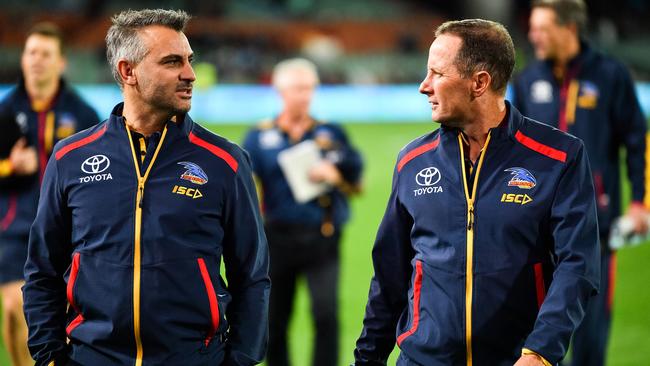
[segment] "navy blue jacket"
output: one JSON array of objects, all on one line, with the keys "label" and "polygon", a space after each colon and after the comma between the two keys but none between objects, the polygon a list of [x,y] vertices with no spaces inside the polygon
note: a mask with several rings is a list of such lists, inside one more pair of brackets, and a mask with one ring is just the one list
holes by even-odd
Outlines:
[{"label": "navy blue jacket", "polygon": [[59,141],[79,131],[97,124],[99,119],[96,113],[75,91],[68,87],[65,81],[61,80],[58,93],[49,106],[43,106],[35,108],[29,98],[22,80],[0,103],[0,114],[8,114],[14,116],[27,140],[27,145],[35,147],[37,151],[39,160],[39,172],[33,176],[25,177],[10,176],[0,177],[2,188],[0,192],[0,233],[2,237],[25,241],[29,234],[29,229],[36,214],[40,184],[48,160],[55,144]]},{"label": "navy blue jacket", "polygon": [[[261,222],[249,159],[239,147],[207,131],[186,116],[177,123],[168,121],[155,151],[148,151],[141,171],[119,105],[108,120],[57,144],[46,171],[37,215],[30,234],[28,259],[25,268],[24,304],[29,331],[29,349],[39,365],[68,358],[82,365],[250,365],[261,362],[266,349],[268,300],[270,290],[268,249]],[[220,275],[222,257],[225,264],[227,285]]]},{"label": "navy blue jacket", "polygon": [[355,351],[356,365],[383,365],[396,342],[402,351],[398,365],[512,365],[526,348],[538,353],[554,365],[564,356],[572,333],[583,317],[587,300],[598,286],[599,272],[597,219],[589,166],[582,142],[576,138],[524,117],[508,104],[508,116],[499,127],[491,129],[488,140],[475,169],[474,187],[466,182],[462,144],[458,129],[445,126],[410,143],[400,152],[387,208],[379,228],[372,255],[375,272],[371,282],[363,329]]},{"label": "navy blue jacket", "polygon": [[569,63],[564,80],[558,82],[553,74],[553,64],[549,61],[537,61],[528,66],[516,79],[514,86],[514,104],[524,115],[571,133],[584,141],[591,165],[598,206],[599,225],[602,237],[607,237],[612,221],[621,214],[620,155],[621,146],[626,148],[627,173],[631,183],[632,201],[650,205],[646,184],[646,152],[648,148],[646,141],[646,122],[635,93],[634,85],[626,68],[619,62],[591,49],[586,42],[581,42],[581,53]]},{"label": "navy blue jacket", "polygon": [[[291,142],[287,134],[280,130],[274,121],[265,121],[249,131],[244,140],[243,147],[250,153],[254,171],[260,181],[263,193],[262,197],[265,220],[270,223],[289,224],[300,224],[315,227],[320,226],[327,214],[317,198],[303,204],[296,202],[278,162],[278,154],[292,146],[298,142]],[[350,143],[343,129],[335,124],[315,121],[314,127],[305,133],[301,141],[314,140],[322,147],[323,157],[334,163],[341,173],[345,181],[351,186],[356,186],[360,183],[363,164],[361,156],[358,152]],[[327,194],[332,210],[332,220],[335,227],[339,228],[349,219],[349,207],[346,193],[338,189],[333,189]]]}]

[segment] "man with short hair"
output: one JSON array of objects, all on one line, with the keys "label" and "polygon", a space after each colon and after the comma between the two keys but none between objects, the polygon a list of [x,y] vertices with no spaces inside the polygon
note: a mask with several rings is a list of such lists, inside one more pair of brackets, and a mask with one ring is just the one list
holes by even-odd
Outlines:
[{"label": "man with short hair", "polygon": [[[125,100],[116,106],[107,121],[57,144],[46,171],[37,216],[31,231],[24,290],[25,312],[30,333],[29,348],[38,365],[251,365],[261,362],[266,349],[269,287],[268,254],[248,156],[237,146],[197,125],[188,115],[195,76],[192,66],[193,52],[183,31],[190,17],[184,11],[148,10],[122,12],[113,17],[106,39],[108,60]],[[226,282],[220,275],[221,258],[225,264]]]},{"label": "man with short hair", "polygon": [[533,2],[530,18],[529,38],[534,48],[537,61],[530,64],[517,78],[514,84],[514,104],[526,115],[578,137],[584,141],[593,172],[601,245],[601,287],[599,293],[590,303],[584,320],[574,334],[572,358],[573,365],[599,366],[604,364],[610,325],[615,274],[615,252],[609,246],[609,236],[614,220],[621,215],[621,189],[620,152],[623,147],[626,152],[627,176],[631,185],[631,203],[625,216],[634,223],[637,234],[647,232],[647,207],[650,202],[647,186],[646,159],[648,153],[646,120],[639,106],[632,79],[623,64],[591,48],[583,37],[587,20],[587,11],[583,0],[538,0]]},{"label": "man with short hair", "polygon": [[[13,119],[12,126],[19,125],[19,139],[14,142],[9,155],[0,158],[0,296],[2,300],[2,335],[12,364],[16,366],[28,365],[32,363],[26,344],[27,330],[23,313],[21,287],[23,283],[23,268],[26,260],[29,229],[36,214],[40,185],[47,161],[55,143],[78,131],[85,129],[99,122],[96,112],[69,86],[62,76],[66,63],[62,33],[53,23],[38,23],[29,31],[21,58],[22,79],[0,103],[0,115]],[[9,133],[3,127],[2,134]]]},{"label": "man with short hair", "polygon": [[[316,120],[310,113],[311,102],[319,80],[316,66],[306,59],[295,58],[282,61],[275,66],[273,73],[273,84],[282,99],[282,110],[276,118],[264,121],[250,130],[245,138],[244,147],[250,154],[262,193],[265,224],[272,259],[270,272],[274,287],[270,302],[270,334],[267,360],[268,366],[285,366],[290,364],[287,338],[289,322],[292,312],[296,286],[299,276],[304,276],[308,285],[315,328],[314,350],[312,365],[317,366],[337,365],[339,356],[338,295],[340,256],[340,239],[349,215],[348,196],[359,191],[363,166],[361,157],[348,138],[343,128],[333,123],[326,123]],[[316,196],[303,200],[296,198],[279,162],[281,155],[306,144],[313,144],[319,159],[304,175],[317,184],[324,184],[328,187]]]},{"label": "man with short hair", "polygon": [[420,92],[426,95],[432,108],[432,119],[440,123],[440,128],[411,142],[400,152],[394,174],[392,193],[372,253],[375,272],[371,283],[363,330],[355,351],[355,365],[383,365],[396,342],[401,349],[397,365],[554,365],[563,358],[572,333],[582,318],[587,301],[598,285],[598,241],[594,194],[587,157],[580,140],[523,116],[504,99],[506,86],[514,66],[514,45],[503,25],[489,21],[474,19],[443,23],[436,31],[429,53],[427,76],[420,86]]}]

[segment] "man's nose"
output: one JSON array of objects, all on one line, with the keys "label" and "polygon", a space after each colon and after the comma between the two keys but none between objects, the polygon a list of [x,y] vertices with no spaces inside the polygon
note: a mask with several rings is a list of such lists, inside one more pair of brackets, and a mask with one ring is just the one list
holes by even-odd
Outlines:
[{"label": "man's nose", "polygon": [[419,88],[419,92],[427,95],[432,93],[432,89],[430,86],[430,79],[428,76],[420,83]]},{"label": "man's nose", "polygon": [[192,66],[188,61],[183,69],[179,77],[182,80],[186,80],[192,82],[196,80],[196,76]]}]

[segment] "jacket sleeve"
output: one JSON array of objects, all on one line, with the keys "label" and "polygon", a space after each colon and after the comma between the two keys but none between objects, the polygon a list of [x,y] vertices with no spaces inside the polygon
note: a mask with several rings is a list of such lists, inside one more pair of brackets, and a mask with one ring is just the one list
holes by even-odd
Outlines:
[{"label": "jacket sleeve", "polygon": [[37,366],[45,365],[53,360],[67,357],[67,349],[65,328],[67,303],[66,296],[66,284],[64,276],[70,265],[71,247],[70,243],[71,229],[71,219],[64,195],[59,184],[57,161],[53,156],[47,166],[42,184],[38,211],[30,232],[28,255],[24,269],[25,283],[23,288],[24,310],[29,331],[28,346]]},{"label": "jacket sleeve", "polygon": [[550,233],[553,237],[556,265],[547,295],[539,311],[533,330],[525,341],[524,347],[541,355],[552,364],[557,364],[565,355],[572,334],[583,319],[588,301],[598,288],[600,275],[600,249],[594,191],[588,160],[581,141],[579,146],[569,159],[564,172],[557,186],[550,213]]},{"label": "jacket sleeve", "polygon": [[363,167],[363,161],[361,155],[355,147],[350,143],[346,134],[342,128],[336,127],[334,129],[336,136],[336,141],[332,150],[326,152],[326,158],[333,162],[341,173],[345,181],[349,184],[354,186],[359,184],[361,180],[361,175]]},{"label": "jacket sleeve", "polygon": [[611,131],[617,131],[621,136],[622,143],[626,149],[626,160],[628,176],[631,183],[632,200],[641,203],[643,202],[645,194],[645,183],[646,161],[647,127],[645,118],[638,101],[632,80],[628,72],[623,65],[618,65],[619,69],[616,74],[616,78],[613,95],[614,95],[614,102],[611,112],[613,115],[612,120],[615,124]]},{"label": "jacket sleeve", "polygon": [[225,365],[253,365],[261,362],[266,352],[268,336],[268,311],[270,291],[269,264],[269,253],[252,176],[250,162],[246,154],[242,154],[243,157],[236,173],[235,184],[226,209],[226,231],[224,235],[224,259],[228,289],[232,296],[232,301],[225,312],[230,325],[228,335]]},{"label": "jacket sleeve", "polygon": [[410,243],[410,232],[414,221],[399,201],[398,192],[398,175],[395,171],[392,190],[384,216],[379,227],[372,254],[374,270],[374,275],[371,281],[361,335],[357,341],[354,353],[355,365],[385,365],[396,341],[396,329],[399,317],[407,305],[409,285],[412,272],[411,260],[414,256],[414,252]]}]

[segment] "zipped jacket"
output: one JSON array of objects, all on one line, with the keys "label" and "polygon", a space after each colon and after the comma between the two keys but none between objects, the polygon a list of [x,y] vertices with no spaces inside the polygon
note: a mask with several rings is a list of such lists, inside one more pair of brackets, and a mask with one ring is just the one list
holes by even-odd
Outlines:
[{"label": "zipped jacket", "polygon": [[48,160],[56,143],[61,140],[77,132],[95,125],[100,121],[97,114],[62,78],[59,83],[59,89],[56,95],[49,105],[37,105],[31,101],[27,93],[23,80],[15,87],[7,95],[0,103],[0,114],[13,116],[26,139],[27,145],[36,149],[38,158],[38,172],[31,176],[3,175],[0,171],[0,235],[5,238],[16,240],[22,240],[26,243],[30,227],[35,217],[38,203],[40,184]]},{"label": "zipped jacket", "polygon": [[467,179],[463,137],[458,129],[444,126],[411,142],[400,152],[394,175],[391,195],[372,252],[374,269],[362,332],[355,351],[356,365],[383,365],[396,343],[401,349],[398,365],[513,365],[524,350],[537,353],[551,364],[556,364],[565,354],[572,333],[582,319],[588,299],[599,286],[599,243],[593,185],[584,146],[579,139],[524,117],[507,102],[508,114],[500,126],[491,129],[484,147],[471,174],[472,180]]},{"label": "zipped jacket", "polygon": [[[196,124],[187,115],[166,123],[155,149],[148,149],[142,163],[121,113],[120,103],[107,121],[57,144],[46,170],[37,216],[30,234],[28,258],[25,268],[24,305],[29,331],[29,348],[38,365],[63,365],[69,360],[84,365],[250,365],[261,362],[266,349],[270,282],[268,275],[269,258],[248,156],[242,149]],[[228,284],[220,277],[222,257]]]},{"label": "zipped jacket", "polygon": [[596,195],[601,238],[608,237],[612,221],[621,215],[621,147],[625,148],[626,169],[630,184],[630,195],[633,203],[650,206],[646,161],[649,151],[646,120],[640,107],[631,76],[623,64],[592,49],[584,40],[581,44],[581,52],[569,62],[563,79],[558,82],[553,73],[553,64],[549,61],[537,61],[528,66],[514,81],[513,104],[526,116],[573,134],[584,141],[591,164]]}]

